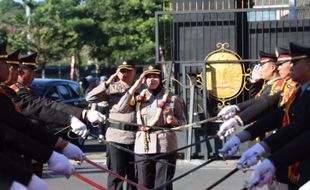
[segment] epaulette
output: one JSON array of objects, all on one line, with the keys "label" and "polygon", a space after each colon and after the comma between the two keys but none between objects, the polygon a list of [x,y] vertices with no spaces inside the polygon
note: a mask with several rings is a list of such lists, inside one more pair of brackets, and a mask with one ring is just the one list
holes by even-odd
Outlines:
[{"label": "epaulette", "polygon": [[20,89],[18,85],[16,84],[18,83],[12,85],[9,87],[17,93]]},{"label": "epaulette", "polygon": [[268,95],[273,95],[278,92],[283,91],[285,84],[286,80],[284,79],[279,79],[281,80],[277,80],[272,83],[272,88],[271,86],[270,94]]},{"label": "epaulette", "polygon": [[10,87],[16,92],[16,93],[21,90],[25,89],[25,90],[29,91],[31,89],[29,87],[22,84],[18,82],[14,84]]}]

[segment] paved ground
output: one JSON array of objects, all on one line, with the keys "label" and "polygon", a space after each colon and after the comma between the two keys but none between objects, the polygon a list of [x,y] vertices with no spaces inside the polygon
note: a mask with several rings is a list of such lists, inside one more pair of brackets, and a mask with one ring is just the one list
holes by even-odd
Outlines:
[{"label": "paved ground", "polygon": [[[215,161],[207,165],[183,178],[179,180],[174,183],[174,190],[203,190],[211,184],[235,168],[236,160],[231,160],[229,161]],[[55,174],[45,169],[44,178],[47,182],[51,190],[93,190],[97,189],[92,187],[86,183],[72,176],[68,179],[61,176]],[[245,180],[250,178],[250,172],[244,173],[239,171],[213,189],[218,190],[240,190],[243,186]],[[86,163],[84,163],[80,166],[76,165],[77,172],[99,184],[106,187],[107,174],[103,173],[101,170],[97,169]],[[106,167],[105,153],[102,151],[105,151],[105,147],[102,145],[98,145],[93,142],[92,146],[88,146],[86,149],[87,155],[89,159],[105,167]],[[177,165],[177,169],[175,177],[205,162],[205,160],[192,160],[190,161],[178,160]]]}]

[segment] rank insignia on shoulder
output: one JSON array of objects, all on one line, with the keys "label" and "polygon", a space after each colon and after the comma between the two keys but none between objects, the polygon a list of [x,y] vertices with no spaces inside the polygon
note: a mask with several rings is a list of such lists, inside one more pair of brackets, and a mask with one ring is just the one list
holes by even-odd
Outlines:
[{"label": "rank insignia on shoulder", "polygon": [[14,90],[16,92],[17,92],[21,89],[15,84],[11,85],[10,88]]}]

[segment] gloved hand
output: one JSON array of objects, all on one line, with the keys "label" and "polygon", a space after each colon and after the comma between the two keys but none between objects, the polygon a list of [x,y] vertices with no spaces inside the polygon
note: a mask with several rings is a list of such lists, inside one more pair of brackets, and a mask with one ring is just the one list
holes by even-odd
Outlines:
[{"label": "gloved hand", "polygon": [[220,154],[220,156],[221,156],[226,159],[231,157],[236,154],[239,148],[239,144],[241,143],[239,138],[238,137],[234,135],[235,136],[233,136],[224,144],[222,148],[218,150]]},{"label": "gloved hand", "polygon": [[253,69],[252,72],[250,80],[251,83],[254,83],[261,79],[262,79],[261,70],[261,66],[258,64],[256,64]]},{"label": "gloved hand", "polygon": [[230,135],[234,132],[235,132],[237,126],[239,126],[239,125],[236,119],[232,118],[230,118],[221,125],[219,130],[217,134],[220,138],[220,139],[224,139],[224,137],[226,137]]},{"label": "gloved hand", "polygon": [[255,186],[261,187],[265,185],[266,184],[271,184],[273,180],[273,177],[275,173],[276,169],[272,162],[268,159],[265,159],[262,163],[255,167],[254,172],[253,170],[251,181],[250,183],[254,185]]},{"label": "gloved hand", "polygon": [[310,179],[308,182],[302,185],[299,189],[300,190],[309,190],[310,188]]},{"label": "gloved hand", "polygon": [[238,106],[234,105],[231,105],[224,107],[218,114],[217,116],[221,116],[224,120],[227,120],[231,118],[236,115],[236,114],[240,109],[239,110]]},{"label": "gloved hand", "polygon": [[259,160],[261,156],[265,153],[265,149],[264,148],[260,143],[257,143],[243,153],[237,164],[237,167],[240,169],[245,169],[250,167],[258,163]]},{"label": "gloved hand", "polygon": [[73,116],[71,119],[71,124],[72,132],[84,138],[84,136],[85,138],[88,132],[86,125],[77,118]]},{"label": "gloved hand", "polygon": [[87,116],[88,121],[95,127],[96,127],[101,123],[103,123],[106,119],[105,115],[104,115],[99,112],[95,110],[88,110],[87,113],[86,118]]},{"label": "gloved hand", "polygon": [[28,190],[48,190],[48,186],[47,186],[46,182],[37,176],[36,175],[32,175],[31,181],[29,182],[28,187],[27,185]]},{"label": "gloved hand", "polygon": [[9,190],[27,190],[27,188],[23,185],[20,183],[16,181],[13,181],[12,185],[11,185]]},{"label": "gloved hand", "polygon": [[57,173],[59,173],[65,175],[67,177],[68,177],[75,171],[73,167],[69,162],[69,161],[66,157],[61,154],[58,153],[54,151],[48,161],[48,165],[49,169]]},{"label": "gloved hand", "polygon": [[75,145],[71,143],[67,143],[69,144],[63,149],[63,153],[67,158],[72,159],[78,161],[83,161],[85,159],[85,155],[80,148]]}]

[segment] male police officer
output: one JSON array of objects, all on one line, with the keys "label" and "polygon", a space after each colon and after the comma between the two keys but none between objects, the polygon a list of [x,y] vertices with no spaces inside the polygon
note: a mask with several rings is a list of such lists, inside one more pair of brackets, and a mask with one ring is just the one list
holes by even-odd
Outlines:
[{"label": "male police officer", "polygon": [[[126,93],[133,83],[136,72],[135,67],[133,61],[128,60],[119,65],[117,71],[105,82],[99,85],[91,91],[90,91],[86,97],[86,100],[91,103],[98,103],[103,101],[107,101],[109,106],[109,120],[108,127],[106,133],[106,141],[115,143],[125,148],[132,150],[134,149],[134,144],[136,127],[126,124],[121,122],[130,123],[135,121],[135,113],[133,108],[127,113],[120,113],[116,108],[117,104],[122,96]],[[134,161],[134,156],[116,148],[110,144],[107,144],[107,165],[110,170],[117,173],[122,176],[127,176],[128,179],[135,181],[134,164],[129,163]],[[111,190],[122,190],[123,181],[120,180],[110,175],[109,174],[108,181],[108,188]],[[133,186],[127,184],[127,189],[137,189]],[[115,81],[117,77],[120,81]]]},{"label": "male police officer", "polygon": [[[55,148],[60,151],[63,151],[65,155],[69,157],[73,153],[71,149],[67,147],[68,143],[50,133],[45,129],[40,127],[36,125],[31,124],[25,117],[18,113],[18,107],[11,102],[4,90],[0,86],[0,102],[1,106],[0,113],[0,118],[2,135],[2,139],[4,142],[0,145],[6,145],[11,148],[2,147],[2,151],[11,158],[16,160],[16,161],[24,164],[23,167],[29,167],[30,165],[29,159],[26,158],[26,155],[29,156],[29,151],[35,153],[31,155],[38,160],[43,161],[43,160],[39,158],[48,158],[51,154],[51,152],[47,151]],[[7,79],[8,71],[6,60],[7,55],[6,50],[6,43],[2,43],[4,44],[0,44],[0,83]],[[64,161],[63,163],[59,162],[60,165],[55,165],[55,169],[68,175],[70,175],[73,171],[73,169],[66,158],[55,152],[52,155],[52,157],[61,158],[56,160],[60,161]],[[26,137],[22,138],[16,138],[16,134],[20,132],[24,135],[26,135],[38,141],[48,148],[42,148],[38,150],[32,148],[36,147],[39,148],[40,144],[38,144],[35,146],[28,147]],[[16,152],[11,149],[16,146],[20,146],[19,147]],[[13,128],[19,132],[12,132]],[[13,140],[10,142],[4,143],[9,140]],[[5,128],[6,125],[11,128]],[[6,135],[10,135],[7,138]],[[65,164],[66,160],[68,164]],[[79,159],[82,160],[83,158]]]},{"label": "male police officer", "polygon": [[[72,125],[73,130],[71,130],[81,136],[86,136],[87,132],[86,126],[78,119],[87,120],[92,123],[100,123],[104,121],[104,116],[98,112],[93,110],[84,110],[80,108],[64,104],[51,100],[37,96],[29,87],[33,80],[35,76],[35,70],[37,66],[36,61],[37,54],[36,53],[28,55],[21,58],[20,61],[22,66],[19,73],[18,78],[18,82],[10,87],[15,91],[19,98],[19,101],[16,102],[27,116],[33,116],[31,110],[46,108],[42,112],[47,109],[47,107],[66,113],[66,119],[69,120]],[[44,119],[48,118],[46,113]],[[75,117],[69,117],[68,113],[69,114]],[[44,113],[40,114],[44,116]],[[41,119],[39,118],[33,118],[36,119]],[[52,119],[56,120],[55,118]]]},{"label": "male police officer", "polygon": [[[277,58],[275,54],[271,54],[261,51],[260,50],[260,55],[261,73],[262,77],[267,83],[263,85],[262,89],[257,93],[256,97],[236,105],[228,106],[224,108],[220,111],[218,115],[221,115],[225,119],[229,119],[223,123],[220,127],[218,134],[221,137],[226,136],[230,134],[235,130],[236,126],[243,126],[249,119],[255,112],[246,109],[250,107],[257,103],[257,99],[259,96],[261,100],[262,99],[268,96],[273,95],[282,90],[282,85],[283,81],[279,81],[280,77],[279,76],[278,69],[276,64]],[[240,111],[238,115],[235,114]],[[234,117],[231,116],[235,115]]]},{"label": "male police officer", "polygon": [[[54,148],[60,151],[63,151],[64,155],[69,158],[76,159],[82,161],[84,157],[82,152],[71,147],[68,142],[52,134],[44,128],[37,125],[32,124],[29,120],[19,113],[20,111],[19,107],[12,102],[7,95],[5,91],[1,86],[0,89],[0,102],[1,106],[0,113],[0,122],[11,127],[15,129],[49,147]],[[1,64],[0,73],[0,83],[8,79],[8,66],[6,62],[7,57],[6,46],[6,42],[0,44],[0,60]],[[12,151],[12,152],[7,154],[14,155],[20,162],[24,163],[24,167],[30,167],[30,160],[24,156]],[[7,149],[8,153],[12,149]],[[68,173],[72,174],[72,171]]]}]

